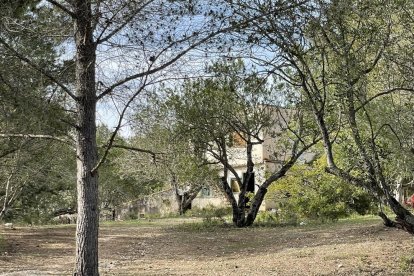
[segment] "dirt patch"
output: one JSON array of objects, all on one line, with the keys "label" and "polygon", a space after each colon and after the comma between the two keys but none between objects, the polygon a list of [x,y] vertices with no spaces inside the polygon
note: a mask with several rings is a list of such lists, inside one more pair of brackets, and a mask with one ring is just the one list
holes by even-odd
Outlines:
[{"label": "dirt patch", "polygon": [[[409,267],[409,257],[414,255],[413,238],[403,231],[383,227],[378,220],[372,220],[361,223],[342,223],[316,226],[234,229],[236,228],[219,228],[212,230],[195,230],[191,227],[178,227],[176,221],[161,220],[143,224],[135,224],[121,223],[102,225],[100,233],[100,275],[327,275],[412,275],[413,271]],[[73,269],[75,226],[61,227],[17,227],[16,230],[1,228],[0,234],[3,238],[0,245],[0,275],[70,275]]]}]

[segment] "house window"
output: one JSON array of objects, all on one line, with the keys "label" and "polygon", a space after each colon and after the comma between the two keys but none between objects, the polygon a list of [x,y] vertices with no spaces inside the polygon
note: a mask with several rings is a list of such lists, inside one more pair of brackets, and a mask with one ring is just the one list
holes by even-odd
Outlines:
[{"label": "house window", "polygon": [[210,188],[211,187],[203,187],[201,190],[201,196],[204,197],[208,197],[212,196],[212,192]]},{"label": "house window", "polygon": [[233,177],[230,181],[231,187],[233,193],[237,193],[241,191],[240,190],[239,184],[238,184],[236,179],[234,178]]},{"label": "house window", "polygon": [[239,133],[235,132],[233,132],[231,137],[232,141],[232,146],[235,147],[244,147],[246,146],[246,142],[245,140]]},{"label": "house window", "polygon": [[[255,176],[254,172],[250,175],[249,182],[248,181],[246,191],[249,192],[250,192],[254,193],[255,191]],[[243,175],[243,180],[244,182],[247,177],[247,175],[245,172]]]}]

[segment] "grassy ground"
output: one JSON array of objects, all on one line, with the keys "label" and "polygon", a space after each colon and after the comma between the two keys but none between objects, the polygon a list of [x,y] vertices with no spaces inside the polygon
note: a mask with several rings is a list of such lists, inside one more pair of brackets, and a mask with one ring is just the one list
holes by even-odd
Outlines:
[{"label": "grassy ground", "polygon": [[[414,271],[410,262],[414,255],[413,238],[405,232],[383,227],[378,218],[366,217],[350,219],[328,224],[281,227],[255,227],[244,229],[238,229],[231,227],[205,227],[200,224],[199,219],[166,219],[102,223],[100,233],[100,275],[412,275]],[[64,226],[18,227],[14,230],[0,226],[0,271],[0,275],[70,275],[73,267],[74,241],[75,225]]]}]

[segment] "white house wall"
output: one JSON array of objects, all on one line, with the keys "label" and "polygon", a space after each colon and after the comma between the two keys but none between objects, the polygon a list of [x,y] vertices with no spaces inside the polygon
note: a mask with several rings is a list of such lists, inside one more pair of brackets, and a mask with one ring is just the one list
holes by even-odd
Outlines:
[{"label": "white house wall", "polygon": [[[244,147],[234,147],[228,149],[228,153],[229,163],[233,166],[235,167],[240,166],[244,166],[246,169],[247,163],[246,152],[246,148]],[[252,159],[253,163],[261,163],[263,159],[263,153],[262,146],[260,145],[254,145],[252,149]]]},{"label": "white house wall", "polygon": [[224,207],[228,207],[229,205],[225,198],[223,197],[201,197],[199,196],[192,200],[192,208],[202,209],[207,208],[214,207],[219,208]]}]

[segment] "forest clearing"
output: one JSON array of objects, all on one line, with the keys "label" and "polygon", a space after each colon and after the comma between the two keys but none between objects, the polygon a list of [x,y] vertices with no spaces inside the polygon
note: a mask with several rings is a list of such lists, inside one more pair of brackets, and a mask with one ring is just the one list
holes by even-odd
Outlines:
[{"label": "forest clearing", "polygon": [[[411,236],[403,231],[383,226],[379,218],[365,217],[320,225],[306,225],[302,226],[237,228],[233,227],[202,227],[202,223],[188,219],[164,219],[103,223],[100,229],[100,274],[105,275],[412,275],[413,271],[410,262],[413,253],[412,246],[413,240]],[[75,229],[74,225],[60,226],[18,227],[14,230],[1,227],[0,233],[2,237],[0,263],[1,275],[70,275],[73,268]]]}]

